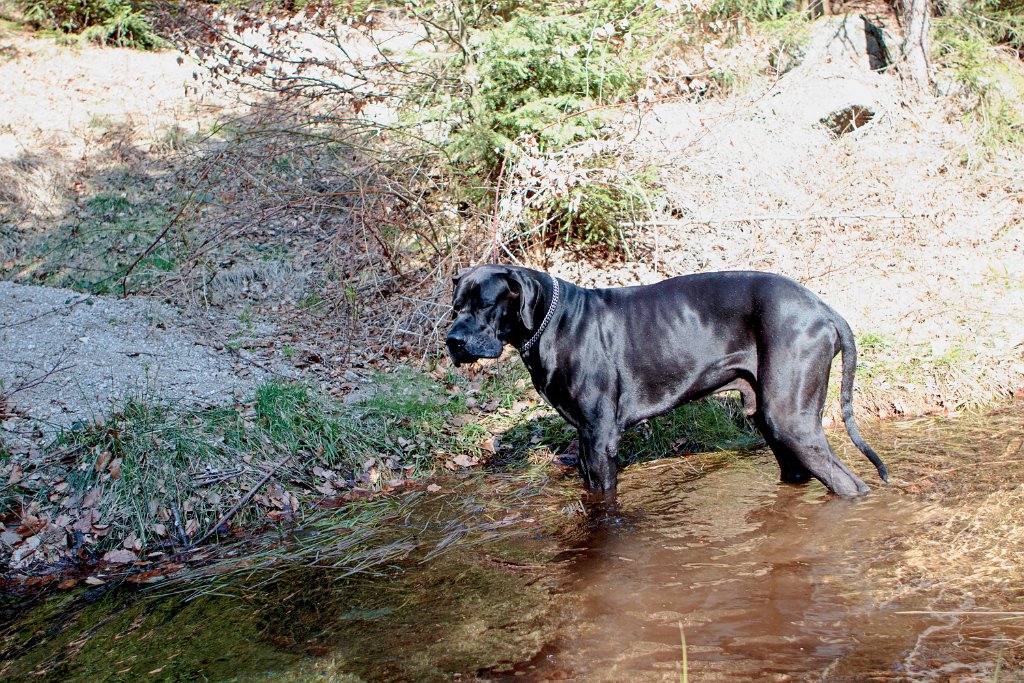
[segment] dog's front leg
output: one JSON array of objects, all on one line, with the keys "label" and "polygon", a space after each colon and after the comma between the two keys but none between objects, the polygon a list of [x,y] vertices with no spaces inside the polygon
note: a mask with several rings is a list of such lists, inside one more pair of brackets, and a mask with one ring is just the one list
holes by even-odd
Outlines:
[{"label": "dog's front leg", "polygon": [[590,423],[580,428],[580,457],[581,473],[590,490],[615,493],[617,477],[617,452],[622,430],[613,420]]}]

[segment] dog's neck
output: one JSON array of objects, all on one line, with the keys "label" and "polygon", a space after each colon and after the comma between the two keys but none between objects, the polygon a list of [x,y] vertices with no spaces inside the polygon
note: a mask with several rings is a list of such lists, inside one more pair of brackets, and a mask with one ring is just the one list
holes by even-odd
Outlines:
[{"label": "dog's neck", "polygon": [[521,355],[526,354],[539,340],[544,331],[547,329],[558,307],[560,296],[560,284],[558,279],[550,274],[552,288],[550,301],[546,312],[539,326],[536,330],[531,338],[518,348]]}]

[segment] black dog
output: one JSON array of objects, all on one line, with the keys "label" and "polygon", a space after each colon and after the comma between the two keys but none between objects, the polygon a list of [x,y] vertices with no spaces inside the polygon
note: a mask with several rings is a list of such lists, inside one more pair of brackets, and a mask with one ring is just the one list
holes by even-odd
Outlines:
[{"label": "black dog", "polygon": [[720,272],[677,277],[653,285],[604,289],[584,289],[535,270],[484,264],[455,277],[453,323],[445,341],[455,365],[500,355],[506,343],[517,347],[539,393],[580,433],[582,475],[591,488],[614,492],[617,474],[616,452],[622,432],[641,421],[662,414],[683,403],[722,391],[739,390],[746,413],[751,416],[776,456],[784,482],[803,482],[813,476],[838,495],[853,497],[870,489],[837,459],[826,440],[821,421],[832,359],[842,350],[841,407],[850,440],[874,463],[882,480],[888,480],[884,464],[862,438],[853,417],[852,390],[856,361],[854,338],[848,323],[812,292],[789,278],[762,272]]}]

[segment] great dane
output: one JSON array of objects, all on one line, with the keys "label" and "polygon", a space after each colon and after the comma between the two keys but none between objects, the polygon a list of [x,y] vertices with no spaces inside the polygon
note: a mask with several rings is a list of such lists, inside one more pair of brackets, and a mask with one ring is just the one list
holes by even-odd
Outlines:
[{"label": "great dane", "polygon": [[839,496],[855,497],[870,489],[839,461],[829,446],[821,424],[832,359],[842,350],[841,408],[848,435],[887,482],[886,466],[862,438],[853,417],[852,393],[857,354],[851,328],[843,318],[810,290],[784,276],[754,271],[718,272],[675,277],[653,285],[587,290],[539,271],[514,266],[484,265],[467,270],[454,279],[453,320],[445,342],[455,365],[499,356],[507,343],[518,349],[538,392],[579,432],[581,474],[591,489],[614,493],[617,477],[617,451],[622,431],[646,419],[666,413],[680,404],[722,391],[739,390],[745,412],[753,420],[776,456],[784,482],[799,483],[814,477]]}]

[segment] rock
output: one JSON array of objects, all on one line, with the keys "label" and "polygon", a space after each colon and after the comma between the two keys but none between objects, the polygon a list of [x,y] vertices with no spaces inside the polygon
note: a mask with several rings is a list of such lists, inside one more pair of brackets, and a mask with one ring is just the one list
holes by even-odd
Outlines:
[{"label": "rock", "polygon": [[789,120],[793,125],[805,128],[824,126],[833,136],[845,134],[875,119],[879,112],[896,106],[882,80],[890,78],[879,73],[889,65],[889,41],[882,30],[860,15],[824,18],[815,23],[811,36],[804,49],[800,63],[780,78],[775,94],[765,102],[765,114]]}]

